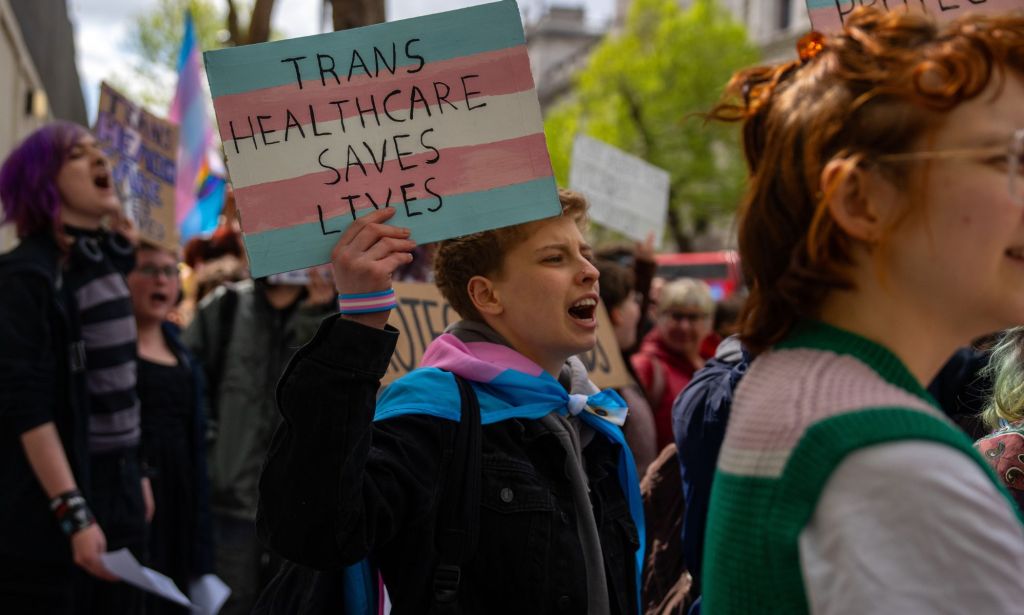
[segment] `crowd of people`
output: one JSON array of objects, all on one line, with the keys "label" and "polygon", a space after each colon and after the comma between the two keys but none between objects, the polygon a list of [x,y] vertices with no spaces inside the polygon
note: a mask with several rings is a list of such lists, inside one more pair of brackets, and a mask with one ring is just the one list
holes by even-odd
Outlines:
[{"label": "crowd of people", "polygon": [[[0,201],[20,243],[0,258],[0,611],[12,613],[186,613],[187,609],[118,581],[101,556],[122,547],[185,590],[202,575],[218,574],[232,591],[221,613],[474,613],[909,613],[1024,612],[1024,197],[1024,17],[967,17],[941,27],[924,17],[863,8],[848,16],[842,33],[801,39],[799,60],[738,71],[710,119],[741,124],[749,186],[737,213],[738,243],[747,289],[717,302],[701,279],[657,279],[652,240],[626,249],[589,245],[587,202],[580,194],[560,189],[561,215],[419,247],[386,207],[357,218],[339,237],[327,268],[249,280],[238,227],[229,214],[212,238],[192,241],[182,253],[143,240],[122,213],[103,149],[83,126],[54,121],[28,136],[0,166]],[[433,282],[460,318],[426,348],[418,368],[381,389],[399,334],[387,324],[398,278]],[[602,303],[629,373],[629,384],[601,391],[576,356],[594,348]]]}]

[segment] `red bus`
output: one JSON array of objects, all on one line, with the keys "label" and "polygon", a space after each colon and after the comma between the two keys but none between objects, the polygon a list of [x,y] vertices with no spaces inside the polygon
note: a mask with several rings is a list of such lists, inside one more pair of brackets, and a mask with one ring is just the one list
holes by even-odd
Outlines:
[{"label": "red bus", "polygon": [[668,281],[683,277],[702,279],[711,287],[712,297],[717,302],[730,296],[742,288],[743,284],[739,255],[735,250],[723,250],[712,252],[679,253],[659,254],[655,256],[658,267],[656,275]]}]

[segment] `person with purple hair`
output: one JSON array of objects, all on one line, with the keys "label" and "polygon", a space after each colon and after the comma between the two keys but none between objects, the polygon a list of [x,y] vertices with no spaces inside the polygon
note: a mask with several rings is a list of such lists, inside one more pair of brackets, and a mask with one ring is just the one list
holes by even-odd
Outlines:
[{"label": "person with purple hair", "polygon": [[[91,134],[80,125],[55,121],[35,131],[13,150],[0,168],[0,194],[5,222],[15,225],[20,244],[0,259],[0,494],[0,602],[6,612],[85,612],[134,613],[142,597],[133,594],[104,567],[99,556],[108,549],[144,543],[146,515],[152,515],[139,462],[140,417],[135,387],[135,328],[129,294],[122,275],[134,264],[134,228],[122,215],[108,160]],[[103,222],[112,222],[118,232],[105,231]]]}]

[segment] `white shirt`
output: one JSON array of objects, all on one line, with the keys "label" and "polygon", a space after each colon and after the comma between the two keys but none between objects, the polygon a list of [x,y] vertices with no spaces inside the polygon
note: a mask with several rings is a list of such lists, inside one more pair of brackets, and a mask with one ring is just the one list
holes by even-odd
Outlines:
[{"label": "white shirt", "polygon": [[1024,613],[1024,533],[1010,504],[977,464],[957,449],[925,440],[874,445],[851,454],[839,465],[828,480],[811,519],[799,536],[801,566],[811,613],[829,615],[871,613],[985,615]]}]

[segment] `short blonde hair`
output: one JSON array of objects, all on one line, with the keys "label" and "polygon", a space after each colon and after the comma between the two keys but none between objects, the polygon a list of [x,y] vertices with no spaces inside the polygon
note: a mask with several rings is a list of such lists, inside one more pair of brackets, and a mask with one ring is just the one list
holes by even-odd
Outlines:
[{"label": "short blonde hair", "polygon": [[658,302],[658,309],[659,315],[673,309],[687,307],[696,307],[709,316],[714,312],[714,303],[709,286],[704,281],[693,278],[681,278],[668,283],[662,288]]},{"label": "short blonde hair", "polygon": [[989,363],[985,371],[992,379],[993,386],[991,395],[981,416],[985,424],[992,429],[1000,428],[1000,419],[1012,423],[1024,419],[1024,327],[1015,327],[1005,331],[992,352]]}]

